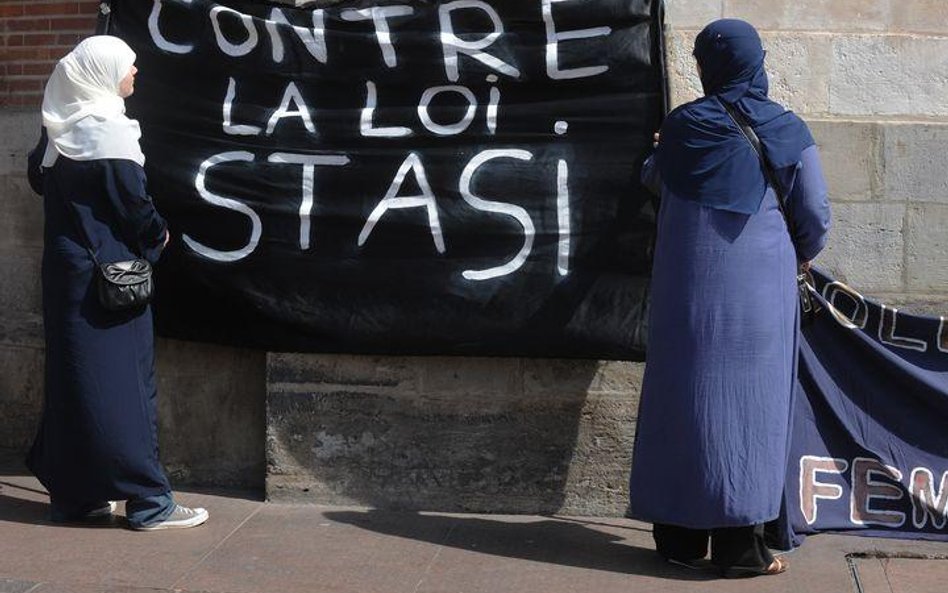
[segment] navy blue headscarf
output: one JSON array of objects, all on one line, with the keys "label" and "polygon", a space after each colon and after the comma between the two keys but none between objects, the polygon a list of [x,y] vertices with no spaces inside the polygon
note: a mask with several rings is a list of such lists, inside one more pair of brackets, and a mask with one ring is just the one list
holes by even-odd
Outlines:
[{"label": "navy blue headscarf", "polygon": [[674,110],[664,121],[655,158],[665,185],[677,195],[712,208],[752,215],[758,211],[766,190],[766,183],[759,160],[753,148],[722,106],[721,101],[729,103],[741,112],[760,138],[765,153],[773,167],[777,169],[795,165],[800,159],[802,151],[815,143],[805,123],[793,113],[768,98],[768,81],[764,66],[764,52],[759,35],[751,24],[735,19],[722,19],[709,24],[695,39],[694,55],[700,67],[705,96]]}]

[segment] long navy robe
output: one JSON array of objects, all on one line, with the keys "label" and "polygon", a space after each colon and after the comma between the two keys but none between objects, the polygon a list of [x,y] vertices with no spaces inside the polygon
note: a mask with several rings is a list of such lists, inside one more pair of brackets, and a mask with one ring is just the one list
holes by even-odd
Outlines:
[{"label": "long navy robe", "polygon": [[766,522],[778,516],[782,501],[788,451],[792,390],[795,383],[798,340],[798,304],[795,276],[797,258],[809,262],[823,249],[830,223],[830,210],[817,147],[805,149],[797,166],[777,171],[783,187],[791,188],[786,203],[796,231],[793,244],[770,187],[757,214],[747,215],[709,208],[677,196],[663,185],[652,159],[643,168],[643,183],[662,192],[651,292],[648,349],[630,481],[630,515],[641,520],[698,529],[744,526]]},{"label": "long navy robe", "polygon": [[167,226],[146,193],[143,168],[133,161],[114,159],[75,161],[60,156],[53,166],[42,171],[40,165],[46,142],[45,134],[30,156],[28,173],[33,190],[44,195],[45,229],[42,269],[43,307],[46,346],[45,401],[41,424],[26,463],[55,499],[70,502],[118,500],[157,495],[171,490],[158,458],[157,419],[152,314],[150,306],[129,312],[108,312],[99,305],[95,291],[93,261],[79,232],[81,228],[102,263],[132,259],[139,253],[154,264],[160,255]]}]

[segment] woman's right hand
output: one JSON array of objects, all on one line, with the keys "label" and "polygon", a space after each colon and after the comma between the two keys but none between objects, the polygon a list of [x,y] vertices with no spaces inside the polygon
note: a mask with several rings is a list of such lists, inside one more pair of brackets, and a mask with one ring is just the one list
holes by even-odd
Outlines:
[{"label": "woman's right hand", "polygon": [[164,241],[163,242],[162,249],[164,249],[168,244],[170,240],[170,232],[166,229]]}]

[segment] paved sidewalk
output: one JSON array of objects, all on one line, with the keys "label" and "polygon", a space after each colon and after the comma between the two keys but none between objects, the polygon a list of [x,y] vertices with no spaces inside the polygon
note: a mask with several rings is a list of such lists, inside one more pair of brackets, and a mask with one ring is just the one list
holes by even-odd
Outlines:
[{"label": "paved sidewalk", "polygon": [[791,571],[779,576],[729,581],[665,564],[655,557],[647,525],[620,519],[381,512],[369,509],[267,504],[241,493],[179,493],[180,502],[210,509],[210,523],[192,530],[142,533],[121,528],[84,528],[53,525],[46,520],[47,496],[36,481],[17,472],[0,474],[0,593],[153,593],[166,591],[228,593],[490,593],[781,592],[937,593],[948,590],[948,544],[823,535],[809,539],[801,549],[789,555]]}]

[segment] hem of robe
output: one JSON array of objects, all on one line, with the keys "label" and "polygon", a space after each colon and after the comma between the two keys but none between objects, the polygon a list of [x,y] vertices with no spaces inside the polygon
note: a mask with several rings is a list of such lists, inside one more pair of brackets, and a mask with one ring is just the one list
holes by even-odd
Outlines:
[{"label": "hem of robe", "polygon": [[771,522],[779,517],[779,509],[772,513],[767,513],[760,515],[749,515],[745,517],[723,518],[719,520],[705,521],[688,520],[678,516],[665,517],[650,513],[641,513],[630,508],[626,515],[629,518],[653,524],[657,523],[693,529],[709,530],[723,528],[741,527]]},{"label": "hem of robe", "polygon": [[70,492],[65,491],[65,488],[51,487],[53,482],[47,472],[39,471],[39,463],[33,460],[32,456],[28,456],[25,461],[26,467],[40,482],[50,496],[75,501],[128,500],[138,498],[152,497],[173,491],[170,485],[166,480],[164,484],[154,486],[127,488],[111,487],[89,488],[77,488]]}]

